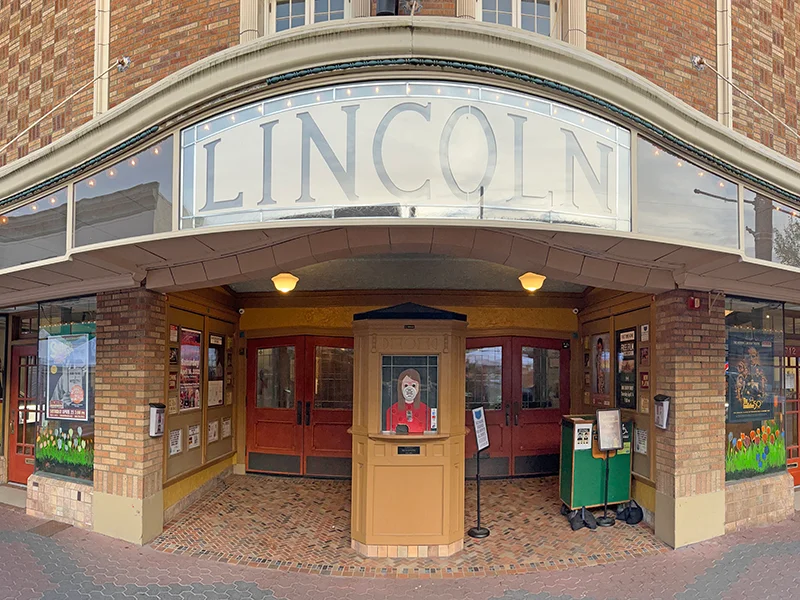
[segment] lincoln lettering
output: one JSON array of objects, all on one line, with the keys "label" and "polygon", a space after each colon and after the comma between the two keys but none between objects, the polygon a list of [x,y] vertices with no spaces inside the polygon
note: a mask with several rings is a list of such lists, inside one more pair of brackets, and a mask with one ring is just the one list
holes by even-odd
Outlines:
[{"label": "lincoln lettering", "polygon": [[413,204],[417,206],[484,206],[612,217],[617,214],[618,177],[630,177],[619,170],[619,146],[611,138],[550,115],[487,102],[465,102],[450,98],[404,99],[376,97],[348,103],[332,103],[302,107],[242,123],[197,143],[194,158],[194,203],[200,215],[221,212],[346,205]]}]

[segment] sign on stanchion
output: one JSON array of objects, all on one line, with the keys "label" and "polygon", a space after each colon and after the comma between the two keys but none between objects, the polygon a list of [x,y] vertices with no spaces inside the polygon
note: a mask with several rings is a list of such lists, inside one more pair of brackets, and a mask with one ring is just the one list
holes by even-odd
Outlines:
[{"label": "sign on stanchion", "polygon": [[480,467],[481,452],[485,449],[489,447],[489,442],[483,406],[472,410],[473,420],[477,445],[476,470],[477,492],[477,525],[468,531],[468,535],[473,538],[484,538],[489,536],[490,532],[487,528],[481,526],[481,522]]}]

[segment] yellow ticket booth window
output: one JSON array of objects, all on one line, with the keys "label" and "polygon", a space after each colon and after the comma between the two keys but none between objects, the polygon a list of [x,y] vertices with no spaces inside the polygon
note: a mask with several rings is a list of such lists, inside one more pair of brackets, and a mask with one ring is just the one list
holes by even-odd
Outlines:
[{"label": "yellow ticket booth window", "polygon": [[409,303],[354,315],[354,357],[352,510],[351,535],[353,548],[365,556],[407,557],[448,556],[463,549],[464,515],[464,386],[466,315]]}]

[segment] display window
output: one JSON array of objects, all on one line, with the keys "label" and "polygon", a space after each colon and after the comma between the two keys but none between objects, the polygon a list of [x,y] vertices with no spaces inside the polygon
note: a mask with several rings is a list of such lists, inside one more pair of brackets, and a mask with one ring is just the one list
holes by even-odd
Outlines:
[{"label": "display window", "polygon": [[422,356],[386,355],[382,357],[382,431],[386,433],[411,434],[419,434],[437,431],[438,389],[438,355]]}]

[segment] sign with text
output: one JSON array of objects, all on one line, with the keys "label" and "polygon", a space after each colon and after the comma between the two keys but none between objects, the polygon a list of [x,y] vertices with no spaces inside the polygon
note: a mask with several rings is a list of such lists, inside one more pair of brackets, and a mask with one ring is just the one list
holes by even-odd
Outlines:
[{"label": "sign with text", "polygon": [[478,408],[472,409],[473,421],[475,432],[478,451],[481,451],[489,447],[489,441],[483,406]]},{"label": "sign with text", "polygon": [[393,81],[322,88],[254,103],[210,118],[182,131],[182,228],[188,228],[287,219],[371,217],[497,219],[563,223],[630,231],[630,132],[600,118],[552,101],[492,87],[441,82]]},{"label": "sign with text", "polygon": [[728,332],[728,369],[727,373],[728,389],[727,393],[728,409],[728,423],[773,419],[774,414],[774,384],[773,377],[775,356],[774,333],[751,330]]},{"label": "sign with text", "polygon": [[90,399],[89,379],[90,357],[90,340],[87,334],[51,336],[45,342],[47,351],[46,404],[46,419],[88,421],[88,406]]},{"label": "sign with text", "polygon": [[637,410],[637,381],[636,350],[636,328],[617,332],[616,348],[617,356],[617,373],[616,378],[617,406],[626,409]]}]

